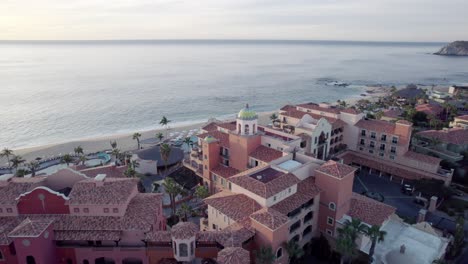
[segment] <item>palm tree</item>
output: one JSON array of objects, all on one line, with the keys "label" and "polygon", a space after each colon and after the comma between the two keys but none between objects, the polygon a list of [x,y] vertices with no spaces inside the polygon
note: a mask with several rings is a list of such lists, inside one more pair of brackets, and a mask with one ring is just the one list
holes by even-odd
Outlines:
[{"label": "palm tree", "polygon": [[111,154],[115,157],[115,161],[116,163],[120,155],[120,150],[116,148],[113,148],[112,152]]},{"label": "palm tree", "polygon": [[273,122],[278,119],[278,115],[275,113],[274,113],[269,116],[271,117],[269,117],[272,122]]},{"label": "palm tree", "polygon": [[205,186],[198,186],[195,191],[195,197],[196,197],[201,200],[208,197],[209,195],[209,191],[207,187]]},{"label": "palm tree", "polygon": [[164,116],[163,116],[159,123],[161,125],[166,128],[166,136],[165,136],[167,139],[167,136],[168,124],[172,121],[166,118],[168,117]]},{"label": "palm tree", "polygon": [[255,251],[256,263],[261,264],[271,264],[275,261],[276,257],[271,247],[269,246],[267,247],[263,246],[257,251]]},{"label": "palm tree", "polygon": [[340,253],[341,257],[340,260],[340,264],[342,264],[347,260],[351,259],[352,257],[356,255],[356,245],[354,241],[352,238],[346,235],[340,235],[336,241],[336,250]]},{"label": "palm tree", "polygon": [[433,138],[430,138],[430,144],[435,147],[442,143],[442,142],[439,138],[435,137],[431,137]]},{"label": "palm tree", "polygon": [[39,166],[39,162],[35,161],[32,161],[27,164],[27,165],[29,169],[31,172],[31,177],[35,177],[37,169],[39,169],[40,165]]},{"label": "palm tree", "polygon": [[10,160],[12,165],[10,166],[12,167],[17,171],[19,166],[26,161],[26,160],[21,157],[22,156],[16,155]]},{"label": "palm tree", "polygon": [[184,142],[187,146],[188,151],[190,151],[190,146],[192,142],[190,137],[186,137],[185,139],[184,137],[183,144]]},{"label": "palm tree", "polygon": [[340,102],[340,106],[341,106],[345,108],[349,105],[345,102],[347,101],[345,101],[344,100]]},{"label": "palm tree", "polygon": [[76,155],[83,154],[84,154],[83,148],[80,146],[78,146],[74,148],[74,152]]},{"label": "palm tree", "polygon": [[114,139],[114,141],[110,141],[110,144],[112,149],[116,149],[117,147],[117,143]]},{"label": "palm tree", "polygon": [[172,212],[172,216],[176,214],[176,208],[175,199],[178,195],[182,193],[183,191],[182,187],[175,182],[173,178],[167,177],[162,184],[166,193],[168,194],[170,199]]},{"label": "palm tree", "polygon": [[293,240],[291,240],[284,244],[284,247],[289,256],[289,263],[294,263],[300,258],[304,255],[304,253],[303,249],[299,246],[297,242]]},{"label": "palm tree", "polygon": [[87,159],[85,155],[81,155],[79,158],[79,160],[82,164],[83,165],[84,165]]},{"label": "palm tree", "polygon": [[369,252],[369,257],[371,264],[373,260],[373,256],[377,243],[382,242],[383,242],[385,237],[387,233],[386,231],[382,231],[380,230],[380,226],[376,225],[371,226],[373,227],[367,227],[364,229],[364,233],[370,238],[372,244],[371,245]]},{"label": "palm tree", "polygon": [[159,140],[159,141],[163,141],[162,140],[164,137],[163,133],[159,132],[156,134],[156,138],[160,139]]},{"label": "palm tree", "polygon": [[140,149],[140,140],[141,134],[137,132],[133,134],[133,140],[136,140],[137,141],[138,149]]},{"label": "palm tree", "polygon": [[171,147],[167,144],[165,143],[161,145],[160,148],[161,157],[165,163],[165,169],[167,172],[169,158],[171,153]]},{"label": "palm tree", "polygon": [[131,178],[135,177],[137,173],[136,172],[132,167],[128,167],[126,171],[125,170],[124,175],[130,178]]},{"label": "palm tree", "polygon": [[193,213],[193,208],[189,205],[187,203],[183,203],[179,208],[177,211],[177,214],[182,221],[187,221],[189,216]]},{"label": "palm tree", "polygon": [[69,164],[73,161],[72,157],[68,154],[66,154],[62,157],[61,162],[68,164],[66,165],[69,166]]},{"label": "palm tree", "polygon": [[6,157],[8,162],[8,166],[10,167],[11,165],[10,156],[14,155],[13,154],[13,151],[11,149],[5,148],[0,152],[0,157]]},{"label": "palm tree", "polygon": [[135,170],[137,169],[135,168],[138,168],[140,164],[139,163],[137,160],[131,160],[129,164],[129,167]]}]

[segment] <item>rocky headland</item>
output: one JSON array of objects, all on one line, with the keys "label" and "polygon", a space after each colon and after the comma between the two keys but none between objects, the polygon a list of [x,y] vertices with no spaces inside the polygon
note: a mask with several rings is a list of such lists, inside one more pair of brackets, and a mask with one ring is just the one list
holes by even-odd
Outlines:
[{"label": "rocky headland", "polygon": [[437,55],[456,56],[468,56],[468,41],[455,41],[453,42],[448,44],[440,49],[437,53],[433,53]]}]

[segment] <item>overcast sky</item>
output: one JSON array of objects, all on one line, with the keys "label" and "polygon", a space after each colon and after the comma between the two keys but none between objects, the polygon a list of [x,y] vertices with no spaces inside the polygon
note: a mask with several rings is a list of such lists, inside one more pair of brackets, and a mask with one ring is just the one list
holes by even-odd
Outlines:
[{"label": "overcast sky", "polygon": [[402,41],[439,41],[468,40],[468,0],[0,0],[0,39],[74,40],[81,39],[296,39]]}]

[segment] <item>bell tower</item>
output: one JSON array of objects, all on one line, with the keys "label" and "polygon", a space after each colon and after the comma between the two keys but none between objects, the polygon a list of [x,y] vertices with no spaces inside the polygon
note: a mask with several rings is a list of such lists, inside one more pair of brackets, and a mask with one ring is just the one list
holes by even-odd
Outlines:
[{"label": "bell tower", "polygon": [[239,111],[236,121],[236,130],[237,134],[244,136],[248,136],[257,134],[258,126],[258,116],[256,112],[250,109],[248,104],[246,104],[245,108]]}]

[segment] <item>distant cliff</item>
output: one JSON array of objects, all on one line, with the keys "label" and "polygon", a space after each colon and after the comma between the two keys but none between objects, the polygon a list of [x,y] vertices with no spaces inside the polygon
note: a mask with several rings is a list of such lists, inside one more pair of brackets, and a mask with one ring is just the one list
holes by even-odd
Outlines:
[{"label": "distant cliff", "polygon": [[439,55],[458,56],[468,56],[468,41],[455,41],[445,46],[435,53],[433,54]]}]

